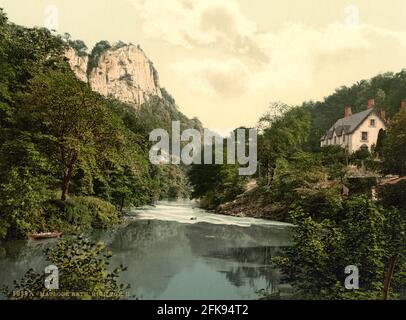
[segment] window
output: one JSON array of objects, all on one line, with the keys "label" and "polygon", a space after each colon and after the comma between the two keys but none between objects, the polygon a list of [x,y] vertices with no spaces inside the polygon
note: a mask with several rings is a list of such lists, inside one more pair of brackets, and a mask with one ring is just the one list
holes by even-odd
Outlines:
[{"label": "window", "polygon": [[334,144],[338,143],[337,142],[337,137],[334,137]]},{"label": "window", "polygon": [[343,143],[347,142],[346,141],[346,135],[343,135]]},{"label": "window", "polygon": [[370,125],[371,127],[375,127],[376,123],[375,119],[371,119],[370,121]]},{"label": "window", "polygon": [[368,139],[368,132],[362,132],[362,135],[361,140],[363,141],[367,141]]}]

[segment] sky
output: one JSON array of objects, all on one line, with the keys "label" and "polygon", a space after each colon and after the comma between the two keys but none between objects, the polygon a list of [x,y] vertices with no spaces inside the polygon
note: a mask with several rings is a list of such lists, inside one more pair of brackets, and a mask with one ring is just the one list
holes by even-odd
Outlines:
[{"label": "sky", "polygon": [[278,101],[294,105],[310,100],[321,100],[340,86],[349,85],[383,72],[397,72],[406,67],[406,1],[400,0],[164,0],[0,0],[0,7],[4,8],[10,20],[24,26],[51,26],[60,33],[68,32],[73,38],[84,40],[90,49],[99,40],[132,42],[140,45],[157,68],[160,78],[160,85],[168,90],[174,97],[181,111],[190,117],[198,117],[206,127],[223,133],[240,126],[254,126],[261,115],[269,108],[270,103]]}]

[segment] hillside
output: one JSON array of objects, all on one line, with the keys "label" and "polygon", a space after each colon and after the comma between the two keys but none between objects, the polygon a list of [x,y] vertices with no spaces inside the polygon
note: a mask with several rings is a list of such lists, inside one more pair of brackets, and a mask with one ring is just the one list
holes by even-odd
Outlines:
[{"label": "hillside", "polygon": [[309,135],[307,147],[311,150],[318,150],[320,137],[339,119],[344,116],[344,106],[351,106],[353,113],[356,113],[365,110],[367,100],[371,98],[375,98],[376,107],[385,110],[387,118],[392,118],[400,109],[401,102],[406,96],[406,69],[396,73],[390,72],[378,75],[368,80],[361,80],[350,86],[344,86],[335,90],[335,92],[328,96],[322,101],[311,101],[303,103],[301,106],[310,112],[311,122],[311,130]]},{"label": "hillside", "polygon": [[55,35],[45,28],[27,28],[10,23],[1,9],[0,12],[0,118],[0,238],[26,238],[27,233],[59,230],[65,233],[72,233],[91,228],[107,228],[120,222],[121,212],[126,208],[153,203],[160,198],[188,197],[191,190],[183,166],[153,166],[147,157],[151,144],[148,138],[151,130],[157,128],[170,129],[172,120],[180,120],[186,126],[202,129],[198,119],[189,119],[179,111],[174,99],[159,84],[157,72],[150,61],[139,47],[120,43],[113,46],[103,41],[98,43],[89,55],[86,51],[86,47],[82,41],[72,41],[66,36]]}]

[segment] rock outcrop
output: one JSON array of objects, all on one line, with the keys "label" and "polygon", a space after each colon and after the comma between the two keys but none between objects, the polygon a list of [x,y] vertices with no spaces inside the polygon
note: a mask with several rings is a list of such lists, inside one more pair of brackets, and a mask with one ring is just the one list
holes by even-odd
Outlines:
[{"label": "rock outcrop", "polygon": [[72,69],[80,80],[88,82],[93,90],[105,96],[111,96],[123,102],[130,103],[137,106],[147,101],[149,97],[154,96],[162,97],[162,93],[159,85],[158,75],[152,63],[139,46],[122,44],[114,46],[109,46],[98,52],[93,51],[91,55],[78,53],[75,49],[71,48],[65,53]]},{"label": "rock outcrop", "polygon": [[74,72],[77,78],[82,81],[87,82],[88,82],[87,71],[88,63],[90,58],[86,55],[79,55],[74,48],[70,48],[66,51],[65,55],[68,59],[71,68]]}]

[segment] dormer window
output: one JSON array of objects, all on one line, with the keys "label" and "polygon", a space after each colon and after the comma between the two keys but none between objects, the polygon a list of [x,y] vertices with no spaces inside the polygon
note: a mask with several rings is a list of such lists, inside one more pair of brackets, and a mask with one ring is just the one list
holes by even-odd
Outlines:
[{"label": "dormer window", "polygon": [[361,140],[364,141],[368,141],[368,132],[362,132],[361,136]]},{"label": "dormer window", "polygon": [[370,125],[371,127],[375,127],[376,125],[376,120],[375,119],[371,119],[370,121]]}]

